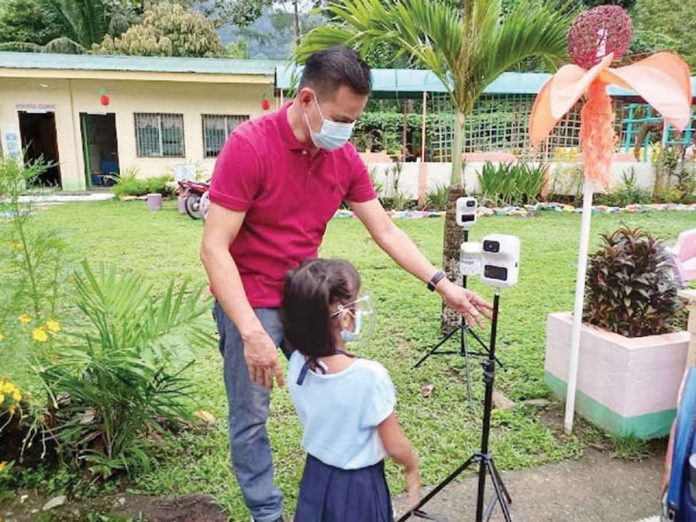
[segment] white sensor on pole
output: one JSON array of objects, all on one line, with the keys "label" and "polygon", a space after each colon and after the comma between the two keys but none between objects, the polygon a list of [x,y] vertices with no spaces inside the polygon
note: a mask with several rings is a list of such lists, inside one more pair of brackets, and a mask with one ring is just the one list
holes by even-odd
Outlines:
[{"label": "white sensor on pole", "polygon": [[476,222],[477,208],[477,200],[472,197],[459,197],[456,202],[456,222],[458,226],[468,229],[472,227]]},{"label": "white sensor on pole", "polygon": [[482,244],[482,274],[481,278],[483,283],[499,288],[508,288],[517,284],[519,273],[520,249],[520,241],[518,237],[510,235],[498,234],[492,234],[484,237]]}]

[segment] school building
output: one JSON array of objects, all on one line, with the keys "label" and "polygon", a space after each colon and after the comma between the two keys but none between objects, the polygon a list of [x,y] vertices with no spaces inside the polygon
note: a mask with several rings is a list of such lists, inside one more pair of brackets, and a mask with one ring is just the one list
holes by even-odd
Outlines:
[{"label": "school building", "polygon": [[[111,175],[132,173],[140,177],[160,176],[174,173],[177,166],[193,166],[202,179],[211,174],[218,154],[232,128],[245,120],[276,108],[290,93],[301,70],[286,62],[200,58],[76,55],[0,52],[0,154],[21,155],[30,160],[42,157],[53,166],[42,175],[41,183],[68,191],[78,191],[112,183]],[[479,173],[485,161],[553,161],[554,183],[559,193],[574,194],[573,175],[579,152],[580,107],[570,112],[553,130],[544,148],[532,149],[528,139],[527,124],[536,94],[549,74],[507,72],[488,85],[467,119],[473,123],[465,134],[463,179],[467,187],[476,188]],[[430,70],[373,69],[373,98],[400,99],[404,113],[401,151],[410,146],[413,153],[401,166],[399,189],[410,197],[422,199],[428,190],[449,183],[453,133],[451,103],[445,87]],[[651,188],[656,176],[647,154],[652,134],[659,134],[664,145],[688,145],[696,139],[696,123],[692,122],[684,133],[675,133],[632,92],[612,86],[608,90],[614,101],[619,145],[611,170],[617,183],[627,171],[633,172],[640,187]],[[363,143],[361,153],[387,194],[392,188],[395,151],[373,150]],[[407,129],[408,100],[421,100],[421,127],[417,134]],[[643,150],[642,158],[635,157],[637,149]],[[696,93],[696,78],[691,79]]]},{"label": "school building", "polygon": [[0,52],[0,153],[18,157],[24,149],[29,160],[42,157],[54,165],[43,176],[42,183],[70,191],[87,189],[108,182],[104,174],[136,172],[141,177],[166,175],[178,164],[194,164],[202,171],[211,172],[217,155],[231,129],[249,117],[254,117],[275,106],[274,89],[276,62],[249,60],[49,54]]}]

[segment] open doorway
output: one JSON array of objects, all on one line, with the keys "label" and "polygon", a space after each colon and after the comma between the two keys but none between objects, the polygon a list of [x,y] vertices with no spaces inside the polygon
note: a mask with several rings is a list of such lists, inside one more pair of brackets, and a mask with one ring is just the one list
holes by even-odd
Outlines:
[{"label": "open doorway", "polygon": [[81,113],[80,118],[86,181],[87,186],[110,186],[115,183],[115,179],[120,173],[118,154],[118,145],[116,127],[115,114],[95,114]]},{"label": "open doorway", "polygon": [[51,166],[37,178],[36,184],[40,186],[61,188],[61,179],[55,119],[55,112],[37,112],[19,111],[19,123],[22,146],[25,151],[25,161],[33,161],[42,160]]}]

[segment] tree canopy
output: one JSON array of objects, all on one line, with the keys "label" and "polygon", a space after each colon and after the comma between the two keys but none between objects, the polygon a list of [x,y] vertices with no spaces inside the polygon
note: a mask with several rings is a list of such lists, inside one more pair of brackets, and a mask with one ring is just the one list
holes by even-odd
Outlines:
[{"label": "tree canopy", "polygon": [[223,50],[221,41],[212,21],[197,12],[178,4],[164,2],[153,5],[146,10],[140,23],[132,26],[120,36],[114,38],[107,34],[100,46],[95,46],[94,51],[99,53],[150,56],[196,56],[201,57],[221,54]]}]

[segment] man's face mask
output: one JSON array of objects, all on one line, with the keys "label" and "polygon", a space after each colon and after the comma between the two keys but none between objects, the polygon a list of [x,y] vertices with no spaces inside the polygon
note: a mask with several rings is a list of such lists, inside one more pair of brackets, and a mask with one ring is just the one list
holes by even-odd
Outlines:
[{"label": "man's face mask", "polygon": [[322,124],[319,132],[315,132],[311,127],[306,111],[304,114],[313,144],[318,148],[330,151],[340,149],[349,139],[352,133],[355,123],[345,123],[332,121],[324,117],[315,95],[314,100],[322,120]]},{"label": "man's face mask", "polygon": [[354,342],[365,337],[365,334],[370,335],[374,328],[374,314],[372,309],[370,296],[364,296],[354,301],[340,305],[331,313],[331,317],[340,317],[347,313],[352,320],[353,325],[352,329],[342,328],[340,335],[344,342]]}]

